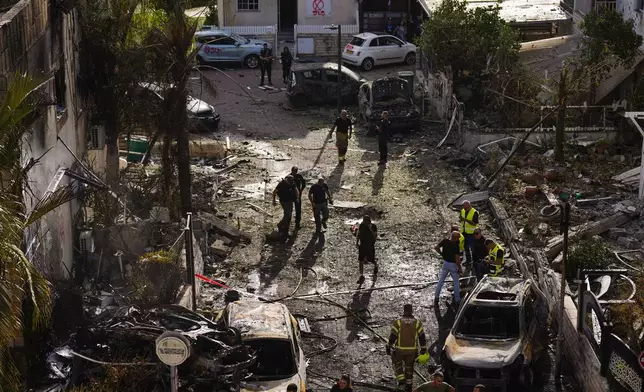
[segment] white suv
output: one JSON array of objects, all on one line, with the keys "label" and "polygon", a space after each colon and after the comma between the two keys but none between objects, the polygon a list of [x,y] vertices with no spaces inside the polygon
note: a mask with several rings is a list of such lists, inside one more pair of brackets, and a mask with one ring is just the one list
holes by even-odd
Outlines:
[{"label": "white suv", "polygon": [[360,66],[366,71],[370,70],[376,65],[398,63],[414,64],[416,60],[416,46],[391,35],[368,33],[363,33],[354,36],[351,42],[347,44],[342,54],[343,61],[349,64]]}]

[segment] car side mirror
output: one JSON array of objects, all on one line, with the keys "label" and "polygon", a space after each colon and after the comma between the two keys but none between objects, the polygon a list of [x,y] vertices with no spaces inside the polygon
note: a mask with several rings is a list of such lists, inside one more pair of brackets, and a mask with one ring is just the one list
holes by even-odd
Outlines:
[{"label": "car side mirror", "polygon": [[401,47],[402,47],[402,43],[398,43],[398,46]]},{"label": "car side mirror", "polygon": [[240,45],[241,47],[241,43],[237,42],[235,42],[235,46],[239,47]]}]

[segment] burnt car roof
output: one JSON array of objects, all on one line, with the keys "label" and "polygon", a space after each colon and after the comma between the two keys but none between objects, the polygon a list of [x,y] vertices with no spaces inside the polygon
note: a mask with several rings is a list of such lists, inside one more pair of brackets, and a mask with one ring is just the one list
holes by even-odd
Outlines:
[{"label": "burnt car roof", "polygon": [[[329,62],[323,63],[302,63],[294,64],[291,68],[293,72],[299,72],[313,70],[318,69],[335,70],[337,71],[338,67],[337,63]],[[362,80],[361,76],[344,65],[340,68],[342,72],[350,76],[356,80]]]},{"label": "burnt car roof", "polygon": [[493,277],[485,276],[479,283],[472,292],[468,304],[487,306],[496,304],[504,306],[521,306],[527,290],[531,285],[533,281],[518,278],[498,277]]}]

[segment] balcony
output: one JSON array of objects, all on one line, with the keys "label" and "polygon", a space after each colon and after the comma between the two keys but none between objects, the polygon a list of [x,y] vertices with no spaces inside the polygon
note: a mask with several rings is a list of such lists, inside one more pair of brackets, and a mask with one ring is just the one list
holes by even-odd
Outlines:
[{"label": "balcony", "polygon": [[615,10],[617,9],[616,2],[616,0],[611,0],[613,1],[607,0],[595,0],[595,11],[602,11],[607,10],[605,11]]}]

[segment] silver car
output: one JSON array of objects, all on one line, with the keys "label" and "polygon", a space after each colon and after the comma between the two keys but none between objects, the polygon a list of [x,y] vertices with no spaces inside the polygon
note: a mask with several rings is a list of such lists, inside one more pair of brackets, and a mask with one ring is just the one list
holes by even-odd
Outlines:
[{"label": "silver car", "polygon": [[259,64],[259,54],[265,43],[271,49],[271,45],[265,41],[246,38],[234,33],[228,31],[217,29],[206,29],[195,33],[196,46],[198,50],[197,59],[200,64],[204,64],[216,62],[240,62],[249,68],[257,68]]}]

